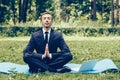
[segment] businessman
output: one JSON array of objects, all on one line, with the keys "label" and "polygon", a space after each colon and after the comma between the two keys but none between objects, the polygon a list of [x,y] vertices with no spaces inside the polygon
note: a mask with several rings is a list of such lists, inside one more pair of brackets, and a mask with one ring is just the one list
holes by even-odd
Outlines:
[{"label": "businessman", "polygon": [[[68,72],[72,70],[68,67],[66,66],[63,66],[70,61],[72,60],[72,54],[70,52],[69,48],[65,42],[63,37],[61,33],[56,31],[51,28],[52,23],[53,19],[51,14],[47,12],[45,12],[41,14],[40,21],[42,25],[42,29],[41,29],[38,31],[34,33],[33,33],[27,46],[23,52],[23,58],[24,62],[28,64],[29,67],[29,71],[32,73],[45,72],[46,70],[50,72],[51,72],[63,73]],[[60,49],[58,52],[58,48]]]}]

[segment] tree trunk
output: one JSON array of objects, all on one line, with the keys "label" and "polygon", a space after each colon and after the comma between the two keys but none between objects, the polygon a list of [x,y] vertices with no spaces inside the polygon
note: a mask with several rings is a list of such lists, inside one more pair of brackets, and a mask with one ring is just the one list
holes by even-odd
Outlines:
[{"label": "tree trunk", "polygon": [[22,16],[23,22],[26,22],[27,13],[28,5],[28,0],[23,0],[23,9]]},{"label": "tree trunk", "polygon": [[93,20],[96,20],[96,0],[94,0],[93,5]]},{"label": "tree trunk", "polygon": [[93,19],[93,13],[92,15],[93,9],[93,2],[94,1],[90,0],[91,4],[90,13],[90,17],[88,18]]},{"label": "tree trunk", "polygon": [[119,0],[116,0],[116,18],[115,25],[118,25],[120,21],[119,20],[119,13],[120,15],[119,10]]},{"label": "tree trunk", "polygon": [[40,17],[40,13],[44,12],[45,10],[45,4],[46,0],[36,0],[36,15],[35,20],[36,20]]},{"label": "tree trunk", "polygon": [[111,26],[114,26],[114,0],[111,0]]},{"label": "tree trunk", "polygon": [[19,0],[19,24],[22,20],[22,22],[26,22],[27,11],[28,5],[28,0]]},{"label": "tree trunk", "polygon": [[15,18],[16,9],[15,11],[15,1],[14,0],[10,3],[12,4],[11,9],[12,7],[12,20],[15,26],[16,23]]},{"label": "tree trunk", "polygon": [[21,17],[22,13],[22,0],[19,0],[19,23],[20,23],[22,19],[22,15]]},{"label": "tree trunk", "polygon": [[118,15],[118,23],[120,26],[120,0],[118,0],[118,13],[117,11]]},{"label": "tree trunk", "polygon": [[92,20],[96,20],[96,0],[90,0],[91,4],[91,12],[90,10],[91,18]]}]

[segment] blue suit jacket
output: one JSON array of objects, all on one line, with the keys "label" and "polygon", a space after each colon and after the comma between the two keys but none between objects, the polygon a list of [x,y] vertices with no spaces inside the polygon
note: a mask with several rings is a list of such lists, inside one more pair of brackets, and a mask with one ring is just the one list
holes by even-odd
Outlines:
[{"label": "blue suit jacket", "polygon": [[[39,59],[42,58],[42,54],[44,54],[45,48],[45,44],[44,37],[42,29],[41,29],[33,34],[32,35],[32,36],[26,48],[23,53],[24,53],[24,56],[31,56],[35,57]],[[48,46],[49,44],[49,52],[52,54],[52,58],[54,58],[63,54],[68,53],[66,54],[71,54],[69,48],[65,42],[61,33],[59,32],[54,31],[56,30],[51,29],[51,31]],[[59,47],[61,51],[59,52],[57,52],[57,50]],[[34,50],[36,50],[36,53],[34,53]]]}]

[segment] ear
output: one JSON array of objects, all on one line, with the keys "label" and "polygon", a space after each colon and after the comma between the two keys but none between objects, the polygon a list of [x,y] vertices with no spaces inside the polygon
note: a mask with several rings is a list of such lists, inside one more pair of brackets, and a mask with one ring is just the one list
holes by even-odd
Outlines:
[{"label": "ear", "polygon": [[42,23],[42,20],[40,18],[40,23]]}]

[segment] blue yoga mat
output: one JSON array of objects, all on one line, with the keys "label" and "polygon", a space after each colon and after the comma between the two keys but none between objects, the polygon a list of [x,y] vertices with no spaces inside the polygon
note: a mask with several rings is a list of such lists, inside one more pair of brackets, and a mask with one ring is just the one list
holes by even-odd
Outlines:
[{"label": "blue yoga mat", "polygon": [[[66,66],[70,67],[72,71],[68,73],[99,73],[109,70],[115,70],[119,71],[119,69],[114,63],[111,59],[104,59],[102,60],[98,61],[100,60],[93,60],[85,61],[81,64],[69,63],[64,66]],[[1,62],[0,65],[0,72],[5,73],[13,73],[11,72],[19,73],[30,74],[28,65],[26,65],[18,64],[10,62]]]},{"label": "blue yoga mat", "polygon": [[29,74],[29,70],[28,72],[29,68],[28,65],[14,64],[16,63],[8,62],[1,62],[0,65],[0,72],[5,73],[9,73],[13,72],[20,73]]}]

